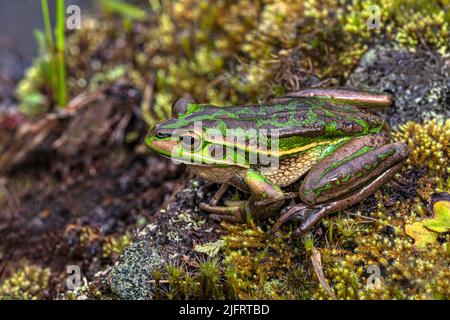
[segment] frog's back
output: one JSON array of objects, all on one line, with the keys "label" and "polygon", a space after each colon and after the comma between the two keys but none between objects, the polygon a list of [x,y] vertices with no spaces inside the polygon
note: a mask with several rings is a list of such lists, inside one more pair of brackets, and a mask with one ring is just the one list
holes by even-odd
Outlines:
[{"label": "frog's back", "polygon": [[304,98],[282,103],[229,107],[203,106],[201,111],[185,115],[183,121],[191,124],[195,121],[202,121],[204,127],[211,128],[253,130],[276,130],[280,138],[294,136],[329,138],[336,138],[345,136],[358,135],[379,131],[383,125],[382,118],[349,105],[338,105],[321,100]]}]

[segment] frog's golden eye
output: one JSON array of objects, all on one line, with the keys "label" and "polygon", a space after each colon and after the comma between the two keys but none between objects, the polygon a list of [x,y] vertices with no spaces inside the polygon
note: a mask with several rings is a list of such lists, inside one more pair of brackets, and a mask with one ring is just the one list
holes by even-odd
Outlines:
[{"label": "frog's golden eye", "polygon": [[192,132],[187,132],[189,133],[183,133],[183,134],[179,136],[179,141],[182,147],[187,150],[192,152],[193,151],[197,151],[201,144],[201,138],[196,134]]}]

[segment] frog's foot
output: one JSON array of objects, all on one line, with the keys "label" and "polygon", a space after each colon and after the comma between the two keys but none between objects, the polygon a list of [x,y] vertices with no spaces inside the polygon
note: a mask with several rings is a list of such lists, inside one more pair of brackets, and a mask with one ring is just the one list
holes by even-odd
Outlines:
[{"label": "frog's foot", "polygon": [[317,222],[330,212],[330,205],[328,204],[312,206],[308,206],[304,204],[300,204],[292,207],[288,210],[280,217],[272,228],[272,232],[278,231],[280,227],[284,224],[289,221],[300,221],[301,223],[300,227],[295,230],[293,234],[298,235],[304,234],[307,231]]},{"label": "frog's foot", "polygon": [[200,203],[199,207],[204,211],[210,214],[209,218],[213,221],[219,222],[224,221],[237,223],[243,221],[242,216],[242,212],[245,205],[246,201],[235,201],[225,200],[224,202],[225,206],[219,206],[217,205],[221,199],[228,189],[230,185],[226,183],[223,183],[214,195],[209,202],[209,204],[205,203]]},{"label": "frog's foot", "polygon": [[363,199],[374,193],[378,188],[389,180],[399,171],[403,164],[404,163],[398,163],[384,172],[369,183],[346,197],[327,203],[312,205],[300,204],[294,206],[281,216],[275,224],[272,230],[275,233],[285,222],[299,220],[301,221],[301,226],[294,231],[297,236],[305,233],[327,214],[345,209],[359,202]]},{"label": "frog's foot", "polygon": [[205,203],[200,203],[199,208],[209,214],[209,218],[213,221],[220,222],[224,221],[236,223],[243,222],[245,213],[245,205],[225,206],[218,206],[212,205]]}]

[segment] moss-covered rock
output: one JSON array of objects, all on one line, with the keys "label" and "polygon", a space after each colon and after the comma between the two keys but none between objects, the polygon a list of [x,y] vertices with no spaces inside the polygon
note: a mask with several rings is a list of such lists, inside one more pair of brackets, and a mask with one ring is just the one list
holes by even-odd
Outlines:
[{"label": "moss-covered rock", "polygon": [[117,263],[108,273],[107,279],[113,293],[123,299],[152,299],[156,293],[158,298],[167,298],[168,296],[161,296],[159,292],[161,288],[156,285],[156,280],[174,279],[178,283],[176,269],[169,266],[178,266],[182,261],[195,263],[197,255],[194,249],[197,245],[217,240],[218,236],[215,230],[215,225],[205,220],[205,215],[198,212],[197,203],[205,198],[207,194],[204,189],[204,185],[197,180],[190,180],[177,194],[165,209],[160,210],[158,219],[153,223],[146,226],[130,246],[125,249],[124,253]]}]

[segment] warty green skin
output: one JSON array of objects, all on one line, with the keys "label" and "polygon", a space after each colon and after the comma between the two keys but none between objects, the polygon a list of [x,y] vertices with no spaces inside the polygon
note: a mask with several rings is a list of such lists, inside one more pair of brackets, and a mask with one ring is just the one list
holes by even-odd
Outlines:
[{"label": "warty green skin", "polygon": [[[188,164],[197,174],[209,180],[232,185],[251,194],[249,200],[242,204],[232,204],[228,206],[217,206],[219,196],[209,204],[201,204],[202,209],[211,213],[211,218],[222,221],[242,221],[248,213],[257,219],[265,219],[280,209],[286,198],[281,188],[293,183],[307,173],[299,189],[299,196],[303,203],[293,208],[279,220],[278,226],[288,220],[297,218],[304,221],[298,232],[304,232],[327,213],[343,209],[367,196],[393,176],[400,168],[407,154],[407,146],[401,143],[389,144],[387,127],[380,117],[360,108],[365,106],[358,97],[358,91],[349,91],[351,99],[340,100],[336,89],[324,98],[323,90],[314,97],[314,90],[306,96],[289,97],[273,103],[258,105],[221,107],[198,104],[188,101],[178,101],[173,107],[173,117],[155,126],[146,138],[147,145],[158,153]],[[268,156],[278,160],[280,164],[278,173],[264,171]],[[177,141],[179,136],[187,136],[190,142],[198,142],[193,149]],[[267,136],[277,138],[275,143],[268,139],[254,140]],[[222,137],[232,136],[235,140],[227,140]]]}]

